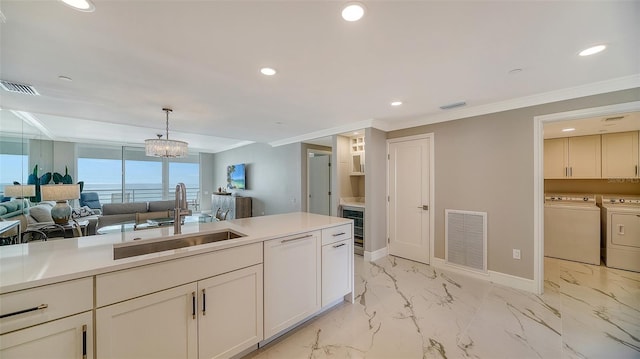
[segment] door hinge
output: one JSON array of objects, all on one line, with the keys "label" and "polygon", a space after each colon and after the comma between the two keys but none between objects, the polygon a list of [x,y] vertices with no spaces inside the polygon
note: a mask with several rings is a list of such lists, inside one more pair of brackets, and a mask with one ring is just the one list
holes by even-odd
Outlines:
[{"label": "door hinge", "polygon": [[328,195],[331,196],[331,192],[329,190]]},{"label": "door hinge", "polygon": [[390,154],[387,155],[388,159],[389,161],[390,159]]},{"label": "door hinge", "polygon": [[388,202],[390,202],[390,196],[388,196],[387,199]]},{"label": "door hinge", "polygon": [[388,245],[390,243],[390,239],[388,236],[387,241]]}]

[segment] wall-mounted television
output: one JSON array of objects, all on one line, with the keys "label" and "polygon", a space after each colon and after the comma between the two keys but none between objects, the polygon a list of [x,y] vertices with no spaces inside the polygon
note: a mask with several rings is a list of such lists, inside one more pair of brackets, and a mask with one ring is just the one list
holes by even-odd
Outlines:
[{"label": "wall-mounted television", "polygon": [[234,164],[236,165],[231,165],[227,167],[227,189],[235,189],[242,190],[246,189],[246,179],[245,164]]}]

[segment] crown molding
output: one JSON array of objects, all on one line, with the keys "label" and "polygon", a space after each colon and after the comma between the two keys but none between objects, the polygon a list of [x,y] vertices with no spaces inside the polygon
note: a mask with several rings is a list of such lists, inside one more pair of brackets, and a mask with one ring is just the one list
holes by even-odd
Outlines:
[{"label": "crown molding", "polygon": [[401,120],[378,120],[374,121],[377,128],[387,132],[397,130],[459,119],[538,105],[577,98],[635,88],[640,88],[640,74],[632,75],[564,89],[557,90],[498,102],[482,105],[462,108],[450,111],[445,111],[435,114],[422,116]]}]

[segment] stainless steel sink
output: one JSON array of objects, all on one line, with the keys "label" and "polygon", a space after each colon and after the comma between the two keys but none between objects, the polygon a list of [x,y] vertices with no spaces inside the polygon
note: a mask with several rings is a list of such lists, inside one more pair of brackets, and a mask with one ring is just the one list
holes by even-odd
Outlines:
[{"label": "stainless steel sink", "polygon": [[151,241],[152,242],[142,242],[138,244],[130,244],[122,246],[114,246],[114,260],[163,251],[170,250],[227,240],[247,236],[229,229],[224,231],[204,234],[198,234],[186,237],[172,239]]}]

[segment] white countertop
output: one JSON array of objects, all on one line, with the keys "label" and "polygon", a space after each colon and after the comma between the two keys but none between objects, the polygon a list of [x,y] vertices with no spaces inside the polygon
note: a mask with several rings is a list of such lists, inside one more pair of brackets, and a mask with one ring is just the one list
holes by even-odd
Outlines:
[{"label": "white countertop", "polygon": [[134,238],[142,238],[135,243],[141,243],[145,240],[173,236],[173,226],[166,226],[152,229],[39,242],[31,242],[27,244],[0,246],[0,294],[29,288],[138,266],[237,246],[305,232],[347,223],[352,220],[300,212],[285,214],[238,219],[211,223],[185,223],[182,227],[182,234],[174,237],[186,236],[196,233],[215,232],[228,229],[247,235],[240,238],[115,260],[113,258],[113,245],[119,243],[132,242]]}]

